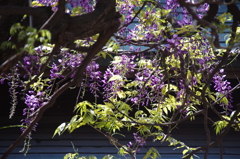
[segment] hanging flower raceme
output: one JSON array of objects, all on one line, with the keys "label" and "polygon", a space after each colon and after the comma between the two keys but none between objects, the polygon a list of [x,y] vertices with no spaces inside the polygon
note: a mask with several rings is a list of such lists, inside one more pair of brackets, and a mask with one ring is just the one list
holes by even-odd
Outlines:
[{"label": "hanging flower raceme", "polygon": [[232,88],[229,82],[225,79],[226,75],[224,73],[224,69],[221,69],[218,74],[215,74],[213,78],[214,88],[217,91],[216,96],[217,94],[217,99],[215,100],[220,100],[220,107],[221,105],[224,110],[224,113],[227,114],[228,114],[232,111],[231,108],[233,107],[232,104],[232,93],[228,93],[230,92]]},{"label": "hanging flower raceme", "polygon": [[[45,103],[43,102],[46,102],[45,92],[40,92],[36,93],[33,91],[29,91],[29,94],[26,94],[25,103],[27,107],[24,109],[23,110],[23,115],[27,118],[22,120],[22,124],[27,126],[31,123],[31,119],[29,119],[29,117],[34,115],[35,111],[39,108]],[[26,128],[22,128],[23,131]],[[34,129],[34,131],[36,127],[35,125]]]},{"label": "hanging flower raceme", "polygon": [[[60,51],[51,53],[52,44],[47,43],[34,49],[31,53],[27,53],[12,70],[9,75],[1,75],[0,84],[7,80],[10,86],[9,90],[12,98],[10,119],[13,115],[18,101],[17,95],[21,95],[26,106],[23,112],[22,131],[26,130],[37,114],[37,110],[52,98],[53,99],[69,87],[74,89],[75,74],[84,62],[84,70],[80,69],[81,75],[79,92],[84,96],[85,90],[89,90],[94,96],[95,102],[87,101],[76,104],[77,115],[67,124],[55,131],[60,134],[67,129],[71,131],[76,128],[88,124],[100,131],[108,131],[105,136],[109,137],[124,128],[138,130],[133,135],[135,142],[130,142],[123,148],[125,153],[137,155],[140,146],[146,145],[146,137],[151,136],[162,141],[169,141],[171,145],[176,145],[176,141],[164,134],[162,125],[172,126],[168,133],[169,135],[174,127],[171,123],[178,123],[182,118],[193,119],[196,114],[207,112],[200,108],[205,104],[206,108],[214,108],[210,106],[218,104],[224,109],[226,116],[231,110],[232,106],[231,87],[222,69],[211,78],[213,70],[221,63],[221,58],[225,51],[218,54],[213,45],[212,34],[194,19],[185,7],[181,7],[178,0],[168,0],[164,1],[156,0],[145,1],[139,0],[113,0],[116,10],[123,16],[119,20],[121,24],[118,31],[102,46],[98,48],[98,54],[90,60],[86,58],[101,43],[100,39],[105,36],[108,31],[108,26],[112,24],[111,14],[101,13],[102,17],[94,24],[95,28],[89,32],[91,36],[71,41],[78,49],[85,48],[92,51],[80,52],[71,48],[63,48],[71,45],[61,43]],[[91,14],[99,0],[67,0],[65,8],[69,18],[80,19],[96,13]],[[58,0],[37,0],[32,2],[38,6],[51,6],[53,11],[57,10]],[[209,8],[207,3],[197,6],[190,6],[199,18],[202,18]],[[97,60],[101,55],[105,58],[112,57],[110,65],[101,67]],[[30,132],[25,141],[25,145],[28,151],[31,138]],[[195,0],[189,0],[185,3],[199,3]],[[98,105],[98,97],[105,101]],[[67,26],[63,33],[69,29],[77,27]],[[194,150],[187,147],[188,152]],[[216,28],[218,24],[212,23]],[[37,124],[32,129],[36,130]],[[210,79],[213,88],[209,83]],[[85,62],[89,62],[86,67]],[[21,76],[20,71],[24,72]],[[21,92],[16,90],[20,88]],[[106,0],[102,0],[105,4]]]},{"label": "hanging flower raceme", "polygon": [[134,67],[135,69],[136,65],[133,60],[134,60],[134,56],[130,57],[132,56],[128,57],[127,55],[124,55],[120,56],[116,56],[112,62],[111,67],[106,70],[103,76],[104,76],[102,81],[103,83],[103,87],[105,91],[105,97],[107,98],[111,98],[111,97],[115,98],[119,96],[120,98],[124,97],[122,95],[122,88],[127,80],[127,78],[126,76],[133,72],[134,72]]},{"label": "hanging flower raceme", "polygon": [[[47,100],[45,96],[46,96],[45,92],[37,92],[37,93],[33,91],[29,91],[29,94],[26,94],[25,102],[26,106],[27,107],[23,109],[23,116],[26,116],[26,118],[21,120],[22,124],[25,127],[21,127],[21,130],[24,132],[31,123],[34,118],[36,114],[35,114],[38,108],[40,108]],[[24,142],[24,146],[22,150],[19,152],[23,152],[26,153],[30,150],[30,146],[31,146],[30,142],[32,138],[31,135],[32,133],[30,132],[25,138]],[[36,130],[38,123],[36,123],[33,128],[32,130],[35,131],[37,131]]]}]

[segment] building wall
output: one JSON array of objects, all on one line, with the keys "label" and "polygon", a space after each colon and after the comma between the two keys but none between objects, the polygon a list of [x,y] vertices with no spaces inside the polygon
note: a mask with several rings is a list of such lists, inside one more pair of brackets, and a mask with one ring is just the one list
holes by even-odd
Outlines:
[{"label": "building wall", "polygon": [[[123,158],[117,154],[117,149],[101,134],[92,128],[90,127],[83,127],[71,133],[66,132],[63,135],[52,138],[55,128],[59,125],[59,121],[68,121],[70,117],[62,116],[48,116],[43,118],[38,127],[36,132],[33,132],[31,144],[31,148],[26,157],[25,157],[19,152],[22,148],[23,144],[19,145],[12,153],[9,157],[9,159],[22,159],[20,158],[29,159],[35,158],[40,159],[57,159],[62,158],[65,154],[74,152],[71,143],[72,142],[80,154],[85,155],[94,155],[101,158],[105,155],[110,154],[117,156],[115,157]],[[206,142],[206,137],[204,131],[203,124],[199,123],[202,119],[197,119],[196,121],[191,123],[187,122],[173,131],[172,136],[173,137],[183,142],[187,145],[191,147],[204,146]],[[152,147],[156,148],[159,152],[163,159],[177,159],[182,157],[182,149],[178,149],[174,150],[174,147],[170,147],[167,143],[162,143],[158,141],[153,142],[149,139],[145,147],[140,147],[138,158],[142,158],[147,150]],[[225,159],[240,159],[240,136],[239,132],[232,131],[223,139],[223,155]],[[11,145],[15,139],[19,136],[21,132],[18,128],[9,128],[11,129],[0,130],[0,155],[5,151],[7,147]],[[125,144],[130,141],[134,142],[132,132],[125,132],[125,137],[115,135],[119,142]],[[219,159],[220,148],[217,146],[210,149],[209,154],[209,159]],[[216,134],[212,133],[212,141],[216,138]],[[1,117],[0,120],[3,121],[7,121],[6,117]],[[202,153],[199,153],[200,158],[204,158],[203,157]],[[12,124],[12,122],[3,122],[6,124]]]},{"label": "building wall", "polygon": [[[78,90],[71,90],[62,95],[54,106],[45,112],[45,116],[40,121],[36,132],[33,132],[31,145],[31,149],[26,156],[18,152],[22,149],[23,144],[19,145],[12,153],[9,157],[9,159],[55,159],[63,158],[66,153],[74,153],[71,142],[72,142],[80,154],[85,155],[94,155],[100,158],[108,154],[112,154],[119,158],[124,158],[116,154],[117,150],[103,135],[92,128],[87,126],[78,129],[72,133],[67,132],[60,136],[52,137],[55,130],[62,122],[66,122],[70,120],[72,115],[76,97]],[[206,138],[203,125],[203,120],[201,116],[198,116],[194,122],[186,122],[177,127],[171,134],[173,137],[183,142],[187,145],[191,147],[204,146],[206,142]],[[149,139],[145,147],[142,147],[137,158],[142,158],[147,150],[152,147],[157,149],[163,159],[178,159],[182,158],[182,149],[175,149],[172,147],[168,146],[168,143],[162,143],[158,141],[152,143],[152,139]],[[232,131],[223,139],[223,153],[224,159],[240,159],[240,133]],[[9,120],[7,116],[9,112],[9,98],[7,93],[2,93],[0,107],[0,127],[3,126],[20,124],[23,103],[20,103],[16,115],[13,119]],[[21,133],[20,128],[11,128],[7,129],[0,129],[0,155],[18,138]],[[118,135],[115,136],[121,144],[126,144],[130,141],[134,141],[132,132],[122,131],[121,133],[125,134],[125,137]],[[210,150],[208,159],[219,159],[220,148],[217,146]],[[7,92],[7,86],[0,86],[1,92]],[[212,142],[217,137],[212,131]],[[200,158],[203,158],[203,154],[199,153]],[[88,97],[92,97],[89,94]],[[86,100],[92,100],[90,98]]]},{"label": "building wall", "polygon": [[[67,153],[74,152],[71,143],[71,141],[78,150],[81,155],[95,155],[98,157],[103,157],[104,155],[111,154],[115,155],[120,158],[117,154],[117,150],[114,145],[111,145],[109,141],[101,134],[92,128],[90,127],[83,127],[70,134],[66,132],[61,136],[52,138],[54,131],[59,124],[66,121],[69,121],[73,113],[73,109],[76,97],[76,91],[69,91],[59,98],[54,107],[47,111],[37,127],[37,131],[33,133],[31,145],[31,149],[26,157],[18,151],[22,149],[23,144],[19,145],[12,153],[9,157],[9,159],[22,159],[20,158],[29,159],[57,159],[62,158]],[[203,146],[205,145],[206,138],[203,126],[203,119],[200,117],[193,122],[187,122],[178,127],[172,132],[172,136],[190,146],[190,147]],[[25,105],[20,102],[16,111],[16,117],[10,120],[8,119],[8,115],[10,107],[10,99],[6,85],[0,87],[0,126],[4,126],[20,124],[22,109]],[[223,141],[223,155],[225,159],[240,159],[240,133],[231,130]],[[153,142],[150,139],[145,147],[141,148],[138,158],[142,158],[145,152],[151,147],[156,147],[163,159],[174,159],[182,157],[182,150],[180,149],[173,150],[175,147],[169,147],[167,143]],[[20,128],[11,128],[7,129],[0,129],[0,155],[18,138],[21,133]],[[229,77],[234,78],[240,76],[239,73],[235,67],[240,67],[238,58],[228,69]],[[218,145],[210,150],[209,159],[220,159],[219,155],[220,149]],[[124,144],[128,143],[129,141],[133,141],[133,137],[132,132],[126,132],[126,137],[118,136],[119,141]],[[226,6],[220,6],[219,14],[223,13],[226,9]],[[224,33],[220,40],[221,40],[222,46],[225,46],[224,41],[224,35],[229,33]],[[234,93],[235,99],[239,98],[239,93]],[[212,131],[212,141],[217,137]],[[105,61],[100,65],[105,66]],[[203,156],[200,152],[200,157],[203,158]]]}]

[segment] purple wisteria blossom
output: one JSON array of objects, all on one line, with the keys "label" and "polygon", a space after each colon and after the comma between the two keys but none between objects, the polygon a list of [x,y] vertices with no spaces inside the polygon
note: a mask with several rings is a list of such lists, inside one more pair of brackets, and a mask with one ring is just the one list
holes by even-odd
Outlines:
[{"label": "purple wisteria blossom", "polygon": [[218,98],[222,98],[222,96],[226,96],[221,100],[220,101],[220,106],[222,106],[223,110],[224,108],[226,114],[227,114],[232,111],[231,108],[233,107],[232,104],[233,100],[232,102],[232,93],[228,93],[232,88],[230,84],[231,83],[226,80],[225,79],[226,75],[224,75],[224,69],[221,69],[218,74],[215,74],[213,78],[214,88],[219,94]]},{"label": "purple wisteria blossom", "polygon": [[[104,91],[105,89],[105,98],[109,98],[112,97],[116,98],[117,96],[117,92],[121,90],[121,87],[125,84],[126,76],[127,75],[132,72],[134,72],[134,67],[135,69],[136,65],[134,62],[134,56],[130,57],[123,55],[124,56],[119,56],[115,57],[115,61],[114,59],[111,66],[113,67],[108,68],[104,74],[103,80],[102,80]],[[116,75],[118,75],[119,78],[115,80],[112,80],[110,79]]]},{"label": "purple wisteria blossom", "polygon": [[142,146],[146,145],[146,142],[144,138],[140,137],[137,133],[133,133],[134,139],[135,141],[138,145],[144,147]]},{"label": "purple wisteria blossom", "polygon": [[127,145],[128,148],[132,150],[136,149],[135,150],[136,153],[140,152],[140,150],[139,146],[141,146],[142,147],[146,145],[146,140],[140,136],[136,133],[133,133],[134,140],[135,142],[134,143],[130,141]]},{"label": "purple wisteria blossom", "polygon": [[[39,92],[35,93],[34,91],[29,91],[29,94],[26,94],[25,103],[27,107],[24,109],[23,110],[23,115],[27,117],[26,118],[21,120],[22,124],[22,125],[26,125],[27,126],[31,123],[31,119],[28,118],[28,117],[33,115],[37,109],[41,107],[45,102],[46,101],[45,96],[45,92]],[[35,125],[34,130],[36,130],[36,126],[38,125]],[[25,128],[22,128],[22,130],[25,130]]]},{"label": "purple wisteria blossom", "polygon": [[[100,19],[89,18],[88,21],[94,21],[93,25],[88,28],[93,28],[90,32],[84,30],[84,35],[80,35],[80,31],[75,35],[70,29],[79,27],[71,27],[72,21],[55,37],[55,28],[51,29],[54,44],[45,44],[36,48],[30,53],[25,52],[22,58],[11,71],[0,76],[0,83],[8,82],[11,98],[10,119],[13,115],[20,96],[24,101],[25,106],[23,110],[22,131],[27,129],[46,102],[54,101],[64,90],[77,88],[83,97],[88,90],[91,94],[90,100],[79,104],[78,97],[76,103],[78,118],[69,122],[68,128],[74,129],[82,124],[88,124],[99,131],[107,131],[105,136],[112,135],[125,128],[136,130],[145,137],[133,132],[134,142],[130,142],[124,148],[124,153],[136,153],[140,151],[139,147],[146,145],[147,136],[155,137],[162,141],[162,125],[167,126],[171,125],[167,132],[169,135],[174,127],[172,123],[177,123],[183,118],[187,119],[197,114],[207,112],[202,109],[203,104],[210,105],[204,108],[211,108],[212,103],[220,105],[224,111],[224,115],[228,115],[232,110],[232,88],[227,80],[223,69],[212,76],[213,70],[219,66],[225,51],[220,47],[221,53],[217,53],[213,43],[217,42],[217,35],[214,42],[213,34],[215,30],[210,31],[201,23],[193,18],[184,5],[180,5],[178,0],[155,1],[125,0],[111,1],[112,5],[108,12],[107,7],[101,9],[101,2],[97,7],[96,13],[94,10],[98,0],[66,0],[66,14],[63,18],[76,19],[76,24],[82,25],[81,19],[97,14],[101,15]],[[197,6],[190,5],[192,10],[200,19],[208,12],[210,1]],[[56,11],[58,0],[37,0],[33,3],[40,3],[45,6],[49,6]],[[102,66],[97,62],[101,55],[112,62],[107,66]],[[114,34],[111,28],[117,19],[121,24]],[[57,51],[51,53],[51,49],[58,40],[60,46]],[[30,146],[31,132],[26,137],[24,146]],[[218,24],[212,22],[208,27],[217,28]],[[200,3],[196,0],[187,0],[186,3]],[[115,8],[118,13],[114,14],[107,14],[111,11],[115,12]],[[122,16],[111,17],[120,13]],[[75,73],[82,73],[77,78]],[[24,26],[27,18],[23,19]],[[99,104],[98,99],[104,100]],[[227,54],[227,59],[232,56]],[[204,93],[202,88],[207,88]],[[74,121],[74,126],[69,125]],[[37,124],[32,129],[36,130]],[[91,103],[95,98],[95,104]],[[203,102],[206,98],[208,103]],[[64,44],[65,40],[70,41]],[[101,1],[106,4],[106,0]],[[70,36],[65,39],[65,35]],[[54,16],[59,13],[55,12]],[[216,29],[216,33],[220,30]]]}]

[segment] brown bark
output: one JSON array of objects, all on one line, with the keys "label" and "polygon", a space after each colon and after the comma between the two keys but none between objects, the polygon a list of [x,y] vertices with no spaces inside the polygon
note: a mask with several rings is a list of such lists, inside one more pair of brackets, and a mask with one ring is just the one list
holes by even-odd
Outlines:
[{"label": "brown bark", "polygon": [[[0,13],[0,44],[5,41],[7,41],[10,37],[10,35],[9,30],[11,26],[15,23],[20,22],[23,16],[21,15],[12,15],[14,14],[2,15]],[[21,0],[23,1],[15,0],[1,0],[0,2],[0,6],[7,6],[5,7],[11,6],[21,7],[20,6],[26,7],[28,4],[28,0]],[[1,65],[12,56],[14,55],[11,49],[7,49],[6,51],[0,50],[0,73],[2,72],[1,69]]]},{"label": "brown bark", "polygon": [[[2,159],[6,159],[11,152],[29,133],[37,122],[42,118],[43,114],[48,108],[52,107],[55,102],[59,96],[71,86],[79,85],[81,83],[85,69],[89,63],[102,48],[116,31],[120,25],[119,19],[120,15],[115,9],[115,0],[98,0],[95,11],[91,12],[91,13],[76,17],[71,17],[65,14],[61,17],[59,21],[55,20],[59,17],[53,17],[49,18],[51,15],[45,20],[37,19],[34,12],[34,22],[36,28],[41,28],[43,24],[47,28],[52,32],[53,36],[52,42],[56,44],[55,47],[59,48],[60,44],[63,46],[72,43],[75,39],[88,37],[99,33],[99,37],[94,45],[91,46],[86,57],[79,68],[78,68],[74,79],[66,83],[53,93],[50,99],[40,108],[36,112],[32,117],[33,119],[29,126],[10,147],[9,147],[1,158]],[[5,54],[4,55],[5,56],[11,57],[18,54],[11,52],[11,55]],[[69,42],[65,39],[66,35],[70,35]],[[49,20],[46,24],[46,20]],[[5,62],[2,59],[1,62]],[[2,52],[0,52],[2,56]],[[38,8],[35,9],[38,10]]]},{"label": "brown bark", "polygon": [[[29,14],[33,16],[33,27],[40,29],[44,24],[44,29],[50,30],[52,34],[52,43],[55,44],[57,43],[64,47],[71,46],[76,39],[81,39],[89,37],[99,33],[105,33],[109,27],[113,25],[115,19],[120,17],[119,13],[115,11],[115,0],[108,0],[102,1],[100,0],[97,4],[94,11],[80,16],[72,17],[65,13],[60,18],[49,24],[45,25],[45,22],[54,14],[49,7],[44,7],[34,8],[26,7],[25,2],[22,6],[7,4],[9,5],[4,5],[7,3],[0,3],[0,13],[1,17],[0,22],[0,27],[1,33],[0,43],[7,40],[10,37],[9,30],[12,25],[17,22],[20,22],[24,14]],[[19,59],[23,53],[17,54],[16,50],[8,49],[0,52],[0,73],[9,70]],[[19,42],[16,37],[12,37],[11,41],[14,43],[17,43],[17,47],[22,47],[26,43],[23,41]],[[29,26],[29,21],[27,17],[26,19],[21,22],[23,26]],[[2,10],[8,10],[13,7],[15,10],[8,14]],[[14,17],[14,20],[9,19],[9,17]],[[24,6],[24,9],[20,8]]]}]

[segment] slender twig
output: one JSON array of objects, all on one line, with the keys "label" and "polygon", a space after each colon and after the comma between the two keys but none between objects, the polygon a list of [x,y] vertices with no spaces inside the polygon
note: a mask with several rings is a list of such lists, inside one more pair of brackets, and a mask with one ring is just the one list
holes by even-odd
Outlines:
[{"label": "slender twig", "polygon": [[185,0],[178,0],[181,6],[185,7],[192,16],[195,19],[202,25],[205,27],[209,27],[211,30],[212,37],[213,35],[214,37],[213,43],[216,48],[222,48],[226,49],[225,47],[221,47],[219,43],[219,37],[217,31],[218,30],[220,30],[215,26],[213,25],[209,22],[203,19],[200,19],[194,10],[187,4]]},{"label": "slender twig", "polygon": [[[207,81],[202,90],[201,95],[204,108],[204,127],[206,134],[207,138],[207,142],[206,144],[204,158],[207,159],[208,151],[209,151],[209,147],[211,139],[210,132],[208,126],[208,118],[207,120],[208,114],[208,103],[205,96],[206,92],[206,90],[209,86],[211,82],[213,77],[218,70],[222,67],[227,59],[230,50],[228,49],[226,53],[224,55],[222,60],[212,72],[209,76],[208,80]],[[218,29],[207,21],[199,18],[190,6],[183,0],[179,0],[179,4],[180,2],[181,6],[184,6],[192,16],[195,19],[201,24],[204,26],[207,26],[211,28],[212,35],[216,36],[215,37],[213,44],[214,42],[215,47],[220,48],[218,36],[217,32],[215,31]]]},{"label": "slender twig", "polygon": [[134,40],[132,39],[130,40],[120,36],[115,35],[114,37],[116,38],[127,42],[127,45],[131,44],[137,46],[142,46],[153,47],[151,46],[155,47],[153,46],[158,46],[162,44],[168,44],[164,41],[162,41],[155,43],[157,42],[152,42],[150,43],[149,41],[145,40]]},{"label": "slender twig", "polygon": [[[170,120],[170,121],[174,121],[176,117],[180,114],[181,110],[183,110],[185,108],[188,98],[189,100],[189,95],[187,91],[189,90],[187,89],[189,89],[187,84],[186,83],[188,82],[184,82],[184,86],[186,90],[185,95],[185,96],[184,100],[183,100],[181,105],[178,109],[176,113],[174,114]],[[180,65],[181,69],[181,75],[184,77],[182,78],[187,80],[186,74],[187,70],[186,72],[184,64],[189,62],[184,62],[183,63],[184,59],[180,57],[180,61],[182,61]],[[167,137],[165,137],[165,141],[166,140],[171,131],[172,127],[172,125],[169,125],[167,132]]]},{"label": "slender twig", "polygon": [[[108,99],[109,102],[113,105],[116,110],[124,116],[131,120],[132,121],[123,121],[121,122],[129,123],[133,123],[141,125],[145,125],[166,126],[177,124],[178,124],[189,119],[194,116],[196,116],[202,113],[204,113],[204,111],[202,110],[197,111],[193,114],[181,119],[176,121],[172,121],[164,123],[144,123],[135,121],[132,117],[129,116],[124,113],[121,112],[117,107],[115,103]],[[103,93],[98,90],[94,88],[91,88],[97,91],[102,97],[103,95]]]},{"label": "slender twig", "polygon": [[134,16],[131,20],[131,21],[126,24],[125,24],[118,29],[119,30],[120,30],[125,27],[126,27],[131,24],[141,11],[141,9],[142,11],[145,6],[147,2],[145,1],[141,7]]},{"label": "slender twig", "polygon": [[197,111],[191,115],[190,115],[186,117],[176,121],[172,121],[164,123],[145,123],[134,121],[123,121],[121,122],[128,123],[133,123],[141,125],[157,126],[168,126],[178,124],[183,122],[189,119],[194,116],[196,116],[202,113],[204,113],[204,111],[202,110],[198,110],[200,111]]},{"label": "slender twig", "polygon": [[89,52],[91,47],[90,45],[90,47],[76,46],[76,44],[72,43],[70,45],[69,43],[66,47],[70,49],[72,49],[76,51],[83,52]]},{"label": "slender twig", "polygon": [[[116,110],[124,116],[131,120],[132,121],[123,121],[121,122],[129,123],[133,123],[141,125],[145,125],[166,126],[177,124],[178,124],[189,119],[194,116],[199,115],[199,114],[205,112],[202,110],[196,111],[195,113],[186,117],[176,121],[172,121],[164,123],[144,123],[135,121],[133,118],[120,111],[117,107],[115,103],[108,99],[109,102],[113,105]],[[103,95],[104,94],[100,91],[94,88],[91,88],[97,91],[99,95],[100,94],[102,97]]]},{"label": "slender twig", "polygon": [[[112,27],[109,28],[105,33],[106,34],[100,34],[100,35],[97,41],[93,46],[93,47],[86,57],[83,61],[81,65],[80,65],[74,78],[62,86],[55,92],[53,94],[50,98],[43,106],[39,108],[37,112],[35,113],[36,115],[33,119],[28,128],[25,129],[25,130],[19,137],[6,151],[1,158],[2,159],[6,159],[8,156],[17,145],[30,133],[35,125],[42,117],[44,112],[48,109],[53,106],[58,97],[70,87],[75,85],[79,86],[81,84],[83,77],[83,73],[85,69],[91,60],[103,47],[108,41],[111,37],[117,30],[120,24],[118,20],[116,19],[115,18],[112,22]],[[114,8],[115,8],[115,6],[111,6]]]},{"label": "slender twig", "polygon": [[[227,5],[228,11],[229,12],[233,15],[233,17],[237,19],[238,22],[240,22],[240,16],[239,18],[240,11],[238,5],[235,3],[231,3],[233,4]],[[227,3],[233,1],[231,0],[225,0]]]},{"label": "slender twig", "polygon": [[114,138],[114,137],[107,134],[98,129],[91,125],[88,125],[91,127],[96,130],[100,133],[103,134],[107,139],[108,137],[109,142],[115,146],[121,147],[122,148],[127,152],[134,158],[132,159],[135,159],[135,156],[132,152],[130,148],[130,150],[125,148],[124,145],[120,144],[118,141],[118,139]]},{"label": "slender twig", "polygon": [[112,55],[118,55],[116,56],[127,55],[136,55],[144,53],[148,53],[147,52],[152,50],[154,47],[155,46],[152,46],[148,48],[141,51],[132,52],[128,51],[118,51],[118,53],[111,52],[107,51],[106,52]]},{"label": "slender twig", "polygon": [[206,95],[206,91],[209,86],[211,82],[213,77],[225,63],[225,61],[226,61],[229,54],[229,50],[230,51],[229,49],[224,55],[222,59],[222,60],[211,73],[208,78],[208,79],[203,88],[201,92],[201,96],[204,108],[205,113],[204,116],[204,127],[207,137],[207,141],[206,146],[207,144],[206,148],[207,146],[205,153],[204,158],[207,159],[208,152],[209,148],[208,147],[210,143],[211,138],[210,136],[210,132],[208,126],[208,118],[207,120],[208,114],[208,103],[205,96]]},{"label": "slender twig", "polygon": [[65,0],[58,0],[58,8],[51,16],[42,26],[40,29],[40,30],[44,29],[48,29],[48,30],[56,25],[62,17],[64,15],[65,11]]},{"label": "slender twig", "polygon": [[25,89],[27,91],[29,89],[30,85],[34,83],[38,78],[45,70],[47,67],[47,66],[52,59],[54,54],[57,52],[59,52],[60,48],[60,45],[59,44],[55,44],[55,45],[52,50],[49,56],[48,57],[47,61],[43,64],[40,70],[40,71],[37,76],[36,76],[26,84]]},{"label": "slender twig", "polygon": [[226,3],[219,1],[204,0],[202,1],[201,1],[197,3],[186,2],[186,4],[193,7],[197,7],[205,3],[211,4],[224,5],[229,5],[234,3],[236,1],[234,0],[229,1],[231,2]]},{"label": "slender twig", "polygon": [[223,159],[223,150],[222,139],[220,139],[219,144],[220,155],[220,159]]},{"label": "slender twig", "polygon": [[205,20],[200,19],[197,15],[195,11],[185,2],[187,1],[182,0],[178,0],[181,6],[186,8],[190,14],[191,14],[193,18],[197,20],[198,22],[204,26],[206,26],[212,29],[217,30],[218,30],[218,28],[207,21]]},{"label": "slender twig", "polygon": [[208,126],[208,105],[209,105],[207,101],[205,96],[207,88],[208,88],[211,82],[213,77],[217,72],[223,66],[226,61],[230,51],[230,49],[228,49],[223,56],[222,60],[211,73],[208,78],[208,79],[203,88],[201,92],[201,98],[203,103],[204,109],[204,127],[206,134],[207,138],[207,142],[205,147],[200,147],[193,151],[188,155],[185,157],[188,158],[194,154],[195,153],[201,150],[205,150],[205,153],[204,158],[206,159],[208,154],[209,148],[211,148],[213,145],[210,144],[210,140],[211,140],[210,136],[210,132]]},{"label": "slender twig", "polygon": [[[173,28],[179,28],[180,26],[178,23],[178,22],[177,18],[172,15],[172,12],[171,12],[166,15],[162,17],[162,19],[166,18],[167,21],[171,24]],[[156,3],[156,8],[163,9],[165,9],[162,5],[160,1],[156,0],[153,1]],[[152,1],[148,1],[151,3],[152,3]]]},{"label": "slender twig", "polygon": [[238,114],[240,111],[240,104],[237,104],[237,109],[234,114],[231,118],[230,122],[228,124],[224,130],[216,139],[216,140],[207,146],[203,147],[198,147],[182,159],[187,159],[191,157],[194,154],[200,151],[205,150],[208,148],[210,148],[217,145],[228,132],[233,124],[235,119],[237,118]]},{"label": "slender twig", "polygon": [[[29,26],[32,27],[33,27],[33,19],[32,15],[29,15]],[[29,5],[28,3],[29,7],[31,7],[32,1],[33,0],[28,0]]]}]

